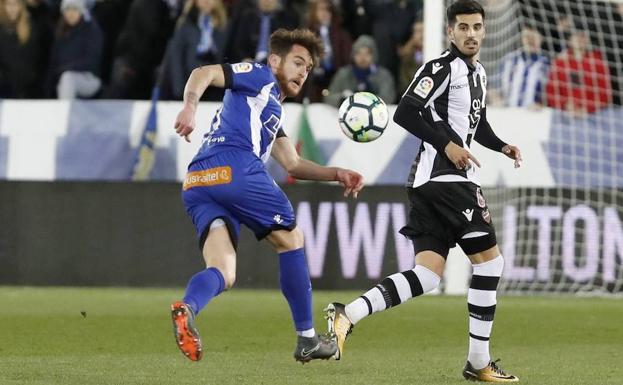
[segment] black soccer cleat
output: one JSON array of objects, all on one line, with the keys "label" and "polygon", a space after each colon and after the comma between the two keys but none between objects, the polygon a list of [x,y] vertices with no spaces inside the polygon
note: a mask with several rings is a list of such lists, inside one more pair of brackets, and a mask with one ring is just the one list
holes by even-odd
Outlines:
[{"label": "black soccer cleat", "polygon": [[463,376],[466,380],[474,381],[498,383],[505,383],[520,382],[517,376],[505,373],[497,364],[499,360],[492,361],[484,368],[478,370],[474,368],[468,360],[462,372]]},{"label": "black soccer cleat", "polygon": [[337,350],[337,344],[334,339],[324,335],[317,335],[313,337],[308,337],[298,336],[297,343],[294,353],[295,360],[303,363],[303,364],[315,359],[322,359],[326,360],[334,356]]}]

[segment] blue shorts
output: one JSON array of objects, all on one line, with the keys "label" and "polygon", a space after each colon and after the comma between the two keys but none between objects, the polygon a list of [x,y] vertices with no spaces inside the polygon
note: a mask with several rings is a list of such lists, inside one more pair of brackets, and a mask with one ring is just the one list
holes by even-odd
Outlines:
[{"label": "blue shorts", "polygon": [[201,249],[209,232],[210,224],[217,218],[223,219],[227,226],[233,245],[237,246],[241,222],[253,231],[259,241],[276,229],[293,230],[296,226],[295,215],[291,204],[287,197],[267,171],[262,161],[253,154],[245,151],[232,150],[220,152],[206,159],[195,162],[190,165],[183,186],[182,197],[187,213],[191,218],[196,229]]}]

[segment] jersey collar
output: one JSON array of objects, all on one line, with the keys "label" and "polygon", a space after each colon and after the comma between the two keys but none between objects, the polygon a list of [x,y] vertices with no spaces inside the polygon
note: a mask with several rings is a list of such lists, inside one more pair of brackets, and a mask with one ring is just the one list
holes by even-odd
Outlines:
[{"label": "jersey collar", "polygon": [[455,56],[459,58],[465,62],[468,67],[469,70],[475,70],[475,66],[471,62],[469,58],[462,53],[454,43],[451,43],[450,52]]}]

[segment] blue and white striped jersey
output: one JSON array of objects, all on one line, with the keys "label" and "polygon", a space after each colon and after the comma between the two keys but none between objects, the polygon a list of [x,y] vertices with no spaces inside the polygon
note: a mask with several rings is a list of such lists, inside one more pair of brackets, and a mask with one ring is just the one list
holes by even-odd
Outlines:
[{"label": "blue and white striped jersey", "polygon": [[226,90],[222,106],[217,110],[209,131],[204,136],[203,143],[192,162],[200,161],[224,150],[239,149],[251,152],[264,162],[268,160],[274,140],[282,127],[284,115],[280,99],[281,95],[277,80],[269,67],[258,63],[222,64],[225,75],[225,86]]},{"label": "blue and white striped jersey", "polygon": [[536,103],[542,103],[542,96],[549,66],[549,61],[546,56],[539,54],[530,54],[520,51],[515,51],[505,56],[502,62],[501,73],[501,90],[508,105],[515,107],[526,107]]}]

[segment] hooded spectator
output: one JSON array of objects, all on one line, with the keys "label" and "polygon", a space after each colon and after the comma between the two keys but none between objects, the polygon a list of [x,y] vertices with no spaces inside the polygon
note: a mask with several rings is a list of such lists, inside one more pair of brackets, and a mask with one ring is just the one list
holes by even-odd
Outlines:
[{"label": "hooded spectator", "polygon": [[362,35],[354,43],[352,49],[352,64],[346,66],[340,69],[335,75],[329,87],[328,93],[324,99],[325,103],[338,107],[343,100],[356,92],[367,91],[375,94],[388,104],[394,103],[396,95],[395,84],[394,80],[391,74],[387,69],[376,64],[377,60],[377,54],[376,45],[371,37],[366,35]]}]

